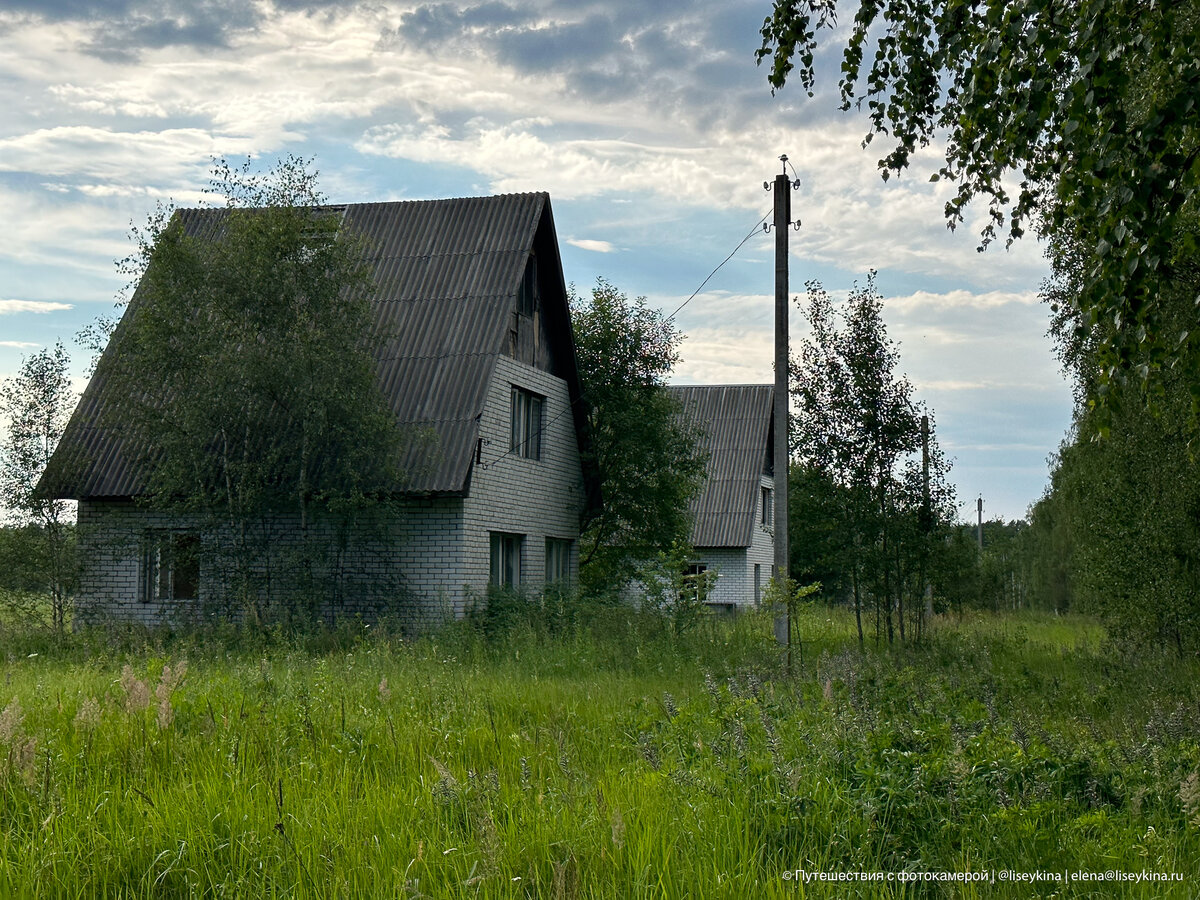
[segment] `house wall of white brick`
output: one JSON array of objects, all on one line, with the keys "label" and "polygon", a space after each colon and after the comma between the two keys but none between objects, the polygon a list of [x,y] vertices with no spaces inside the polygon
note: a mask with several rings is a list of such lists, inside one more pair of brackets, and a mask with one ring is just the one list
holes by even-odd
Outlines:
[{"label": "house wall of white brick", "polygon": [[182,525],[178,518],[146,510],[128,501],[107,501],[81,500],[78,505],[77,528],[81,568],[74,608],[75,622],[82,624],[102,624],[110,622],[126,622],[150,625],[166,623],[173,624],[194,614],[194,609],[181,610],[174,604],[141,601],[141,587],[143,536],[149,529],[165,529]]},{"label": "house wall of white brick", "polygon": [[[490,577],[491,532],[523,535],[521,565],[523,586],[536,590],[544,583],[546,537],[571,541],[571,578],[577,579],[580,518],[586,501],[574,419],[566,381],[544,370],[501,355],[492,381],[481,420],[482,462],[474,465],[470,488],[463,504],[463,579],[481,597]],[[511,450],[511,408],[513,387],[544,397],[540,459],[528,459]]]},{"label": "house wall of white brick", "polygon": [[[772,568],[774,564],[775,536],[773,528],[767,528],[762,525],[762,511],[760,507],[756,512],[751,545],[747,550],[747,571],[752,580],[755,565],[759,565],[760,577],[759,594],[765,591],[772,574]],[[774,489],[774,478],[763,474],[760,479],[760,488]],[[762,492],[760,489],[758,502],[761,508]],[[751,595],[753,599],[753,582],[751,581]],[[771,515],[775,514],[772,508]]]}]

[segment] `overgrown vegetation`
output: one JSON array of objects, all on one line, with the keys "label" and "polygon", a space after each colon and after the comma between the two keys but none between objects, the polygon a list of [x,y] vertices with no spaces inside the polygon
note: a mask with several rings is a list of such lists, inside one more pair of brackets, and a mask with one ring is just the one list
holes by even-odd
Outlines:
[{"label": "overgrown vegetation", "polygon": [[17,375],[0,383],[0,416],[8,420],[6,433],[0,436],[0,512],[6,511],[13,527],[0,533],[0,560],[5,571],[0,574],[0,588],[41,592],[49,597],[52,623],[59,632],[65,627],[77,573],[73,509],[67,501],[47,496],[38,490],[38,481],[56,448],[77,399],[68,375],[69,357],[61,343],[24,358]]},{"label": "overgrown vegetation", "polygon": [[863,0],[840,10],[834,0],[775,0],[763,26],[758,61],[770,60],[769,83],[778,90],[791,79],[812,96],[824,30],[840,59],[838,92],[842,109],[861,108],[870,124],[864,145],[877,135],[890,144],[878,164],[884,178],[905,171],[917,150],[933,145],[945,160],[931,180],[944,179],[954,187],[944,213],[951,228],[964,221],[969,203],[981,199],[989,207],[982,233],[984,244],[1005,231],[1014,240],[1030,227],[1055,240],[1070,237],[1077,251],[1075,306],[1086,323],[1104,325],[1096,349],[1102,381],[1134,376],[1149,382],[1176,364],[1196,366],[1200,343],[1190,330],[1181,333],[1163,296],[1184,261],[1196,254],[1197,189],[1200,185],[1200,60],[1189,49],[1200,35],[1200,6],[1193,0],[1165,3],[1119,0],[1061,3],[1056,0]]},{"label": "overgrown vegetation", "polygon": [[580,579],[587,592],[618,594],[631,579],[656,568],[658,560],[689,539],[691,524],[688,513],[689,500],[702,488],[705,460],[697,435],[690,433],[678,418],[678,405],[665,388],[666,380],[679,357],[678,348],[684,337],[660,311],[648,307],[644,296],[633,300],[602,278],[586,298],[571,290],[570,303],[580,378],[588,410],[593,461],[600,474],[602,505],[585,525],[580,540]]},{"label": "overgrown vegetation", "polygon": [[[1149,391],[1137,373],[1106,374],[1100,350],[1110,338],[1112,323],[1090,319],[1078,306],[1081,277],[1077,242],[1064,239],[1056,244],[1054,276],[1043,286],[1043,296],[1053,310],[1052,330],[1065,371],[1074,381],[1076,406],[1073,430],[1058,452],[1046,494],[1032,509],[1030,533],[1036,561],[1034,589],[1052,602],[1105,616],[1111,627],[1132,641],[1173,648],[1180,656],[1200,649],[1200,486],[1196,465],[1197,437],[1200,432],[1200,375],[1194,365],[1182,364],[1159,371]],[[1164,278],[1156,302],[1163,321],[1184,340],[1194,330],[1197,294],[1200,289],[1200,254],[1187,252],[1177,246],[1171,277]],[[1189,224],[1193,243],[1200,230],[1194,219]]]},{"label": "overgrown vegetation", "polygon": [[[7,634],[0,723],[0,895],[15,896],[773,897],[845,895],[846,884],[823,892],[784,880],[783,871],[983,872],[1146,871],[1192,878],[1200,863],[1200,679],[1194,662],[1112,652],[1096,625],[1066,618],[969,618],[958,628],[931,628],[923,647],[859,652],[851,614],[810,606],[800,613],[805,660],[784,678],[768,621],[752,616],[678,632],[657,615],[640,613],[547,631],[513,620],[493,638],[471,622],[409,645],[358,627],[294,638],[267,631],[192,636],[84,631],[53,643],[38,633]],[[1095,896],[1095,884],[871,885],[871,896]],[[1194,883],[1121,885],[1123,897],[1186,897]]]},{"label": "overgrown vegetation", "polygon": [[956,514],[953,487],[948,480],[949,464],[936,442],[930,410],[914,400],[911,383],[898,371],[899,353],[882,320],[882,300],[871,273],[863,285],[854,287],[845,303],[838,306],[818,282],[809,282],[807,304],[801,308],[810,330],[791,363],[792,392],[797,404],[789,443],[797,461],[789,479],[799,489],[798,502],[790,503],[789,534],[792,575],[803,580],[828,576],[833,598],[852,602],[860,643],[864,640],[863,611],[873,612],[875,640],[904,640],[907,632],[919,634],[934,568],[948,565],[944,539]]},{"label": "overgrown vegetation", "polygon": [[[252,621],[315,615],[320,598],[365,588],[347,583],[338,560],[349,542],[390,539],[383,524],[403,479],[397,465],[403,437],[376,381],[376,356],[387,334],[372,324],[371,299],[375,286],[361,238],[342,228],[339,212],[327,207],[307,161],[287,157],[265,174],[219,161],[214,165],[211,188],[226,206],[189,216],[161,209],[136,236],[137,248],[125,265],[136,291],[96,371],[109,381],[106,426],[128,436],[129,463],[144,476],[138,501],[191,527],[191,545],[163,546],[163,560],[188,552],[206,559],[205,598],[166,586],[169,596],[204,600],[223,615],[240,614]],[[370,586],[394,595],[399,579],[378,577]]]}]

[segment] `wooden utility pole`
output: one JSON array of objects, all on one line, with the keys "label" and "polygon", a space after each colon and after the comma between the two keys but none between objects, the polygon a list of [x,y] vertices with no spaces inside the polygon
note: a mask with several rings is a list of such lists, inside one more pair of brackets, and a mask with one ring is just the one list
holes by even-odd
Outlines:
[{"label": "wooden utility pole", "polygon": [[[788,509],[789,369],[788,317],[789,307],[788,233],[790,228],[790,190],[792,185],[786,173],[787,155],[780,157],[784,171],[774,179],[775,278],[774,439],[773,445],[775,505],[774,512],[774,565],[776,584],[786,592],[789,572]],[[788,647],[789,661],[792,642],[790,609],[786,605],[775,621],[776,640]]]}]

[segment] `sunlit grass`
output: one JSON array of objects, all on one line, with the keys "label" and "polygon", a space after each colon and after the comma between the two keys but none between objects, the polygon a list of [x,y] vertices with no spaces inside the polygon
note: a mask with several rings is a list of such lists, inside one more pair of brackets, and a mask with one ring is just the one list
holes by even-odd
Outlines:
[{"label": "sunlit grass", "polygon": [[[805,644],[787,678],[765,618],[706,624],[679,636],[647,617],[623,616],[560,635],[524,627],[487,639],[460,628],[413,643],[352,631],[296,639],[81,633],[56,642],[36,633],[6,635],[0,724],[0,896],[495,897],[670,897],[847,896],[847,886],[808,886],[784,879],[784,871],[1152,871],[1192,875],[1200,863],[1200,786],[1189,795],[1187,778],[1200,769],[1200,673],[1194,663],[1113,656],[1094,623],[1040,616],[936,622],[923,646],[859,653],[852,615],[815,606],[794,623]],[[1050,896],[1053,885],[925,885],[857,887],[863,896]],[[1093,884],[1057,886],[1058,896],[1192,896],[1191,882],[1101,890]]]}]

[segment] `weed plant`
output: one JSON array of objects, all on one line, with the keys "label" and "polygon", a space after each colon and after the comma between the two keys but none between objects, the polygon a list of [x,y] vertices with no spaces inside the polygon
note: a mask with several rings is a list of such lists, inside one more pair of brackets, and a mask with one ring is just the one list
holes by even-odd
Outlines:
[{"label": "weed plant", "polygon": [[[494,621],[474,619],[414,641],[355,625],[309,634],[81,632],[56,638],[28,629],[0,636],[0,897],[866,897],[1195,896],[1200,862],[1200,673],[1196,663],[1118,653],[1087,621],[1033,617],[936,622],[922,646],[858,651],[852,616],[818,607],[806,607],[795,629],[806,640],[788,676],[766,617],[678,622],[625,608],[571,609],[564,605]],[[796,868],[814,872],[1152,872],[1185,876],[1175,883],[807,884],[783,877]]]}]

